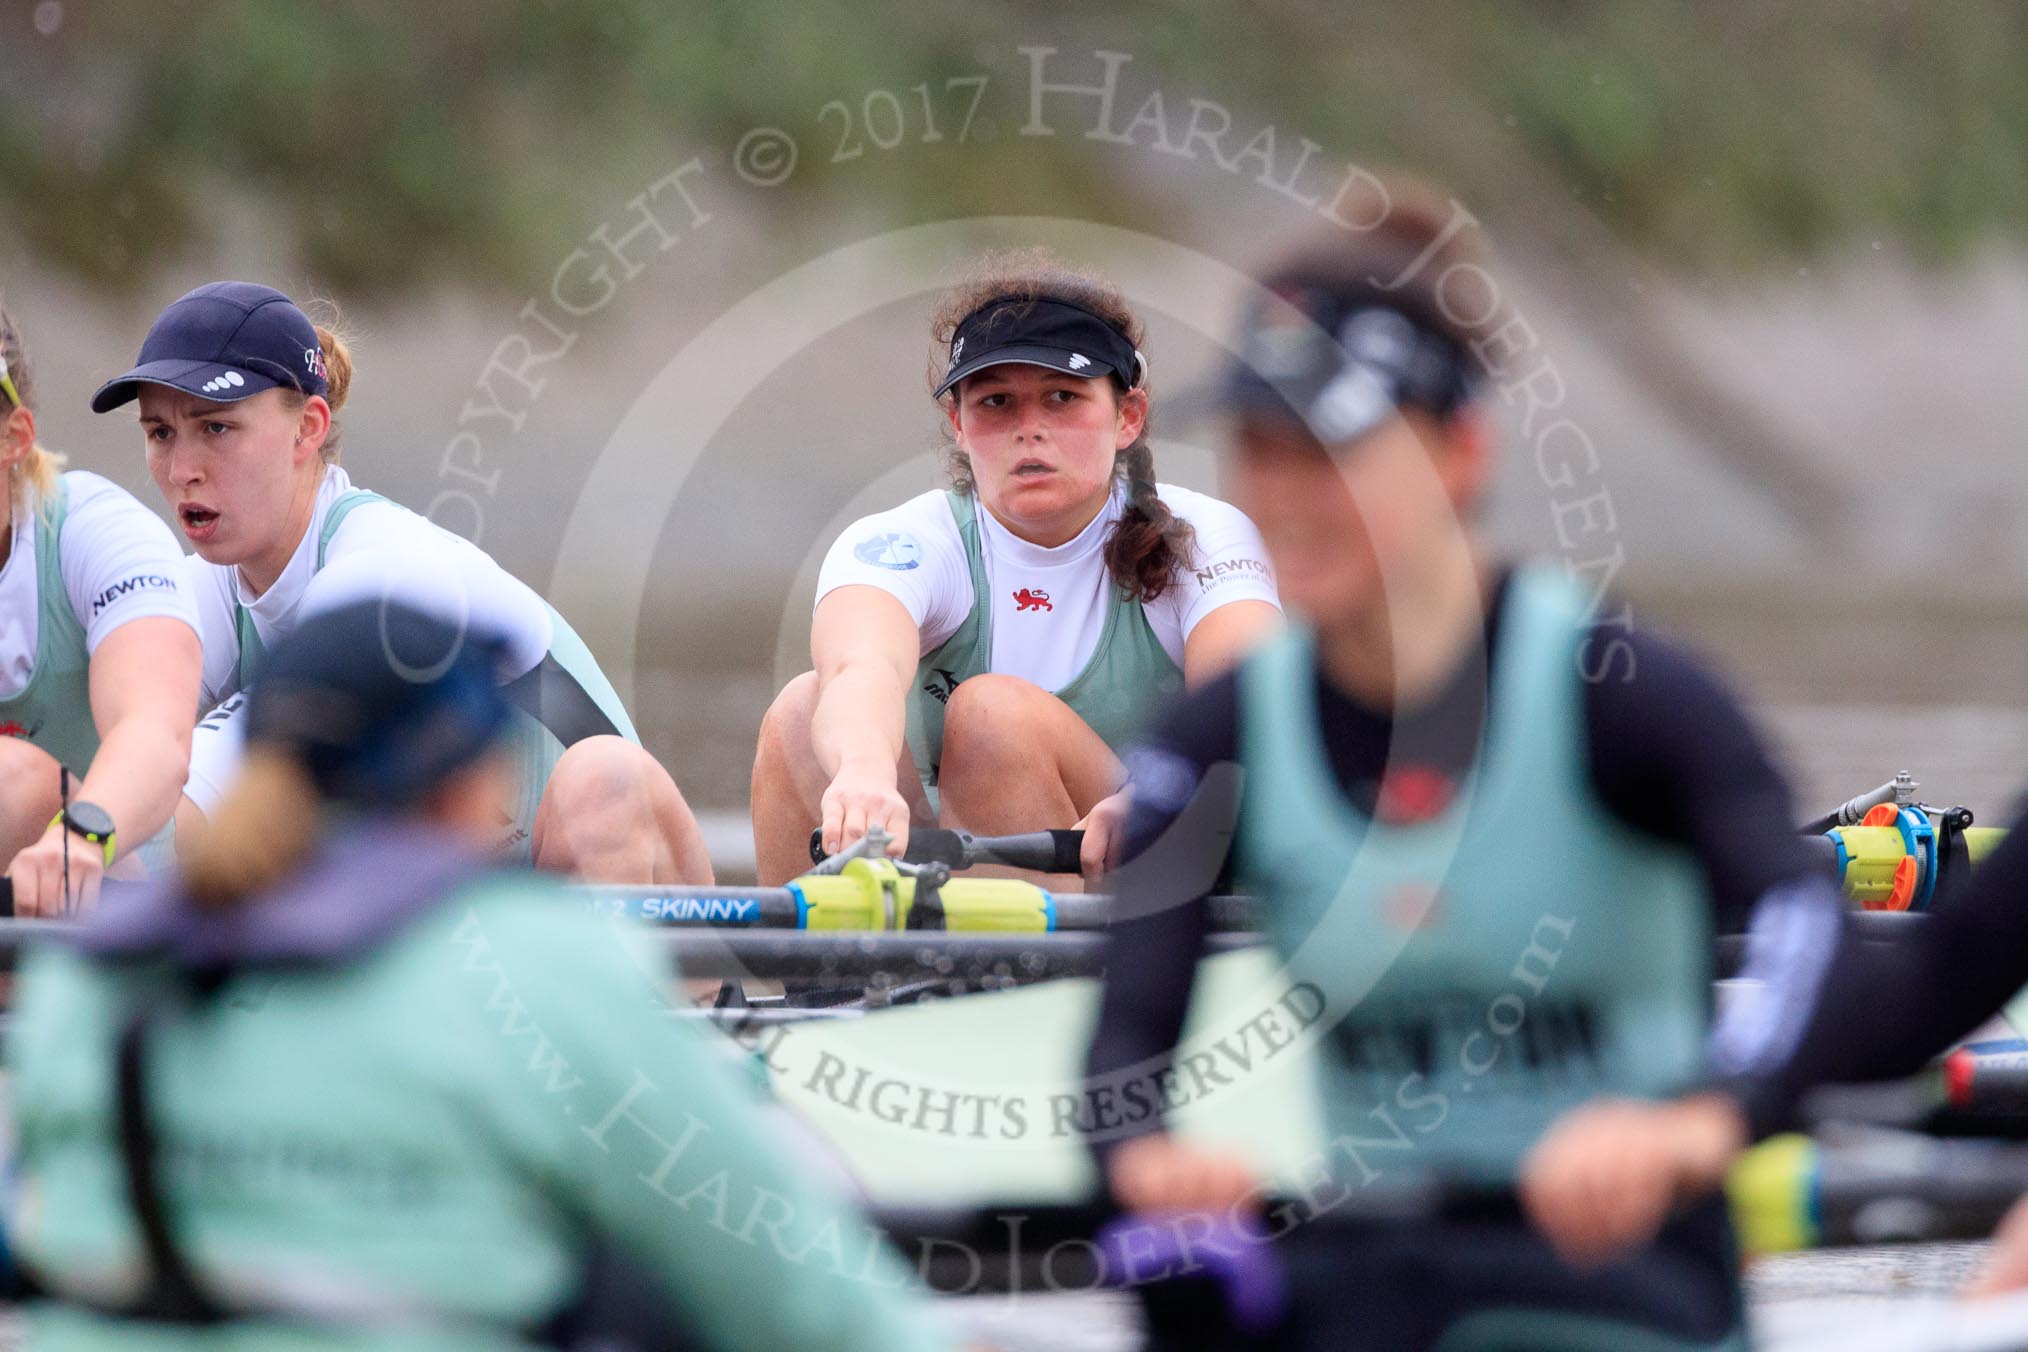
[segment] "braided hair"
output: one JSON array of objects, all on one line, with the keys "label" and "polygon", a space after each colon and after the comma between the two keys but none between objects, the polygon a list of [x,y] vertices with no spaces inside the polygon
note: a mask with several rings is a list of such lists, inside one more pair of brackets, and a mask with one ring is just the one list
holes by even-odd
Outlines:
[{"label": "braided hair", "polygon": [[[933,316],[929,383],[934,390],[948,365],[949,346],[962,319],[995,300],[1053,300],[1075,305],[1094,313],[1118,330],[1137,351],[1144,344],[1145,326],[1133,312],[1118,287],[1091,272],[1075,269],[1044,248],[989,253],[974,266],[971,276],[944,294]],[[1127,487],[1127,507],[1107,538],[1104,555],[1109,574],[1122,591],[1147,604],[1172,587],[1177,573],[1188,565],[1194,549],[1194,530],[1176,516],[1158,495],[1149,427],[1145,422],[1139,438],[1116,454],[1112,474]],[[943,447],[947,479],[954,492],[971,493],[975,485],[968,456],[953,438]]]}]

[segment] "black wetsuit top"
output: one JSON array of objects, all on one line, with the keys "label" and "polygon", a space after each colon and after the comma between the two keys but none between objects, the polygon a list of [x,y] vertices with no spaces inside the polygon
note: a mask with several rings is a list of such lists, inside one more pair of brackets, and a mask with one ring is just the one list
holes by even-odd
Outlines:
[{"label": "black wetsuit top", "polygon": [[[1733,697],[1685,651],[1649,633],[1598,624],[1585,647],[1584,725],[1589,776],[1605,809],[1640,833],[1685,847],[1703,866],[1719,932],[1743,929],[1770,896],[1797,897],[1825,933],[1837,929],[1838,901],[1795,837],[1789,790]],[[1711,1343],[1733,1330],[1739,1317],[1728,1228],[1715,1205],[1684,1217],[1632,1263],[1591,1278],[1569,1273],[1535,1235],[1510,1223],[1486,1228],[1409,1224],[1312,1236],[1319,1273],[1369,1267],[1375,1282],[1323,1283],[1303,1300],[1305,1258],[1292,1258],[1302,1347],[1423,1347],[1466,1308],[1514,1301],[1590,1315],[1630,1318]],[[1223,863],[1244,872],[1247,861],[1148,848],[1183,814],[1193,787],[1216,766],[1239,761],[1242,693],[1236,673],[1215,681],[1172,706],[1126,756],[1137,790],[1130,816],[1112,945],[1122,960],[1110,963],[1088,1067],[1094,1080],[1167,1057],[1180,1034],[1210,909],[1202,903]],[[1480,755],[1489,675],[1482,654],[1495,654],[1511,574],[1501,574],[1493,591],[1480,651],[1469,653],[1435,695],[1404,715],[1367,707],[1318,676],[1317,695],[1324,747],[1339,788],[1361,812],[1389,821],[1433,815]]]}]

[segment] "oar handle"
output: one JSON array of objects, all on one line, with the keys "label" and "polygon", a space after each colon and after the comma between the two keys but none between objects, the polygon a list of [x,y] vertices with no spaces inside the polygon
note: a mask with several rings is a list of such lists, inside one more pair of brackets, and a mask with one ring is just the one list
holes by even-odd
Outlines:
[{"label": "oar handle", "polygon": [[[1047,872],[1075,874],[1081,872],[1082,830],[1051,830],[1002,836],[976,836],[969,832],[938,828],[913,828],[903,861],[912,864],[940,863],[957,870],[983,863]],[[821,828],[812,832],[810,849],[813,862],[823,861]]]}]

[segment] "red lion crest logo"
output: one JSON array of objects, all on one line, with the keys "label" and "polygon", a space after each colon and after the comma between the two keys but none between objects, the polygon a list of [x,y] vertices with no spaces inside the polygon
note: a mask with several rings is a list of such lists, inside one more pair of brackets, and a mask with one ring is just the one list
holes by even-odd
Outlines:
[{"label": "red lion crest logo", "polygon": [[1048,611],[1053,610],[1049,595],[1046,591],[1023,588],[1014,592],[1013,597],[1017,604],[1017,611]]}]

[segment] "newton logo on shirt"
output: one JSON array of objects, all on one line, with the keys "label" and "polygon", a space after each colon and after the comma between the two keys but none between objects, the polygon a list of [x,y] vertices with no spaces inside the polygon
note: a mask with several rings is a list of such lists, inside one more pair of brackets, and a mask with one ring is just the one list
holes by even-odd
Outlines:
[{"label": "newton logo on shirt", "polygon": [[147,590],[175,590],[177,585],[173,579],[159,574],[141,574],[112,584],[92,599],[92,612],[95,616],[116,601],[132,592]]},{"label": "newton logo on shirt", "polygon": [[919,541],[912,535],[904,533],[884,533],[867,537],[854,545],[854,556],[862,563],[895,571],[905,571],[917,568],[920,564],[922,551]]}]

